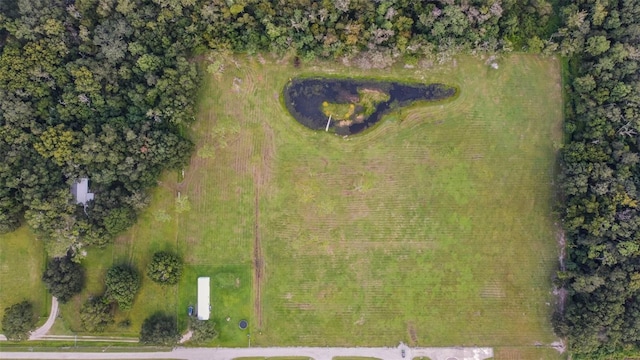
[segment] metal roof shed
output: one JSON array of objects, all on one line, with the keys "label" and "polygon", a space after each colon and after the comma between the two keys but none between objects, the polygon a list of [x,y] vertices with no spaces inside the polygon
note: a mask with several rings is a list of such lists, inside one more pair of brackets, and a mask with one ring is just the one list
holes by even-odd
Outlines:
[{"label": "metal roof shed", "polygon": [[94,193],[89,192],[88,184],[89,178],[81,178],[71,186],[71,192],[75,199],[77,204],[81,204],[86,205],[88,201],[94,200]]},{"label": "metal roof shed", "polygon": [[210,277],[198,277],[198,291],[197,314],[197,318],[200,320],[208,320],[210,316]]}]

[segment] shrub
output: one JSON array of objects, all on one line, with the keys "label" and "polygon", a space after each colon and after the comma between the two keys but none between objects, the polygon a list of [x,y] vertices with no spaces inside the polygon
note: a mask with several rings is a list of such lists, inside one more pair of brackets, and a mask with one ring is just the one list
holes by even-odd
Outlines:
[{"label": "shrub", "polygon": [[194,343],[201,343],[208,342],[216,338],[219,335],[215,329],[215,325],[213,321],[209,320],[205,320],[191,319],[190,327],[193,332],[192,336],[190,341]]},{"label": "shrub", "polygon": [[154,255],[152,260],[147,267],[147,276],[156,283],[165,284],[170,284],[170,285],[178,283],[182,274],[183,263],[181,259],[176,255],[166,252],[156,252]]},{"label": "shrub", "polygon": [[80,310],[80,319],[85,330],[91,332],[103,332],[107,326],[114,322],[114,318],[111,304],[102,297],[97,297],[99,298],[90,299],[85,302]]}]

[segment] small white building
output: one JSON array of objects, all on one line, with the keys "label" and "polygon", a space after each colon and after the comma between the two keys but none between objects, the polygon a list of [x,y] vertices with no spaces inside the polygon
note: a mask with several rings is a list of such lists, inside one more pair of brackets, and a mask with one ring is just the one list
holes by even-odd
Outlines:
[{"label": "small white building", "polygon": [[198,277],[198,291],[197,314],[197,318],[200,320],[208,320],[210,317],[210,277]]},{"label": "small white building", "polygon": [[72,185],[71,190],[72,194],[74,197],[77,204],[82,204],[86,206],[88,202],[94,200],[94,193],[90,193],[88,188],[88,184],[89,178],[81,178],[76,182]]}]

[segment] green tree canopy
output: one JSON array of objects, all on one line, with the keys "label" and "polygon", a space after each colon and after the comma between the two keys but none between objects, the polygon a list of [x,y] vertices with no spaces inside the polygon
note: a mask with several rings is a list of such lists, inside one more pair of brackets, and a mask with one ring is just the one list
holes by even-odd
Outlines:
[{"label": "green tree canopy", "polygon": [[162,284],[168,284],[170,285],[178,283],[182,274],[183,262],[177,255],[164,251],[155,253],[152,260],[147,267],[147,276],[155,282]]},{"label": "green tree canopy", "polygon": [[176,319],[174,317],[160,313],[156,313],[143,322],[140,334],[140,342],[144,344],[155,345],[161,345],[170,346],[178,342],[180,336],[178,332]]},{"label": "green tree canopy", "polygon": [[66,256],[54,258],[50,260],[44,273],[42,279],[50,293],[62,303],[66,302],[83,289],[85,281],[84,269],[80,264],[75,262],[70,257]]},{"label": "green tree canopy", "polygon": [[140,278],[138,272],[133,268],[127,265],[116,265],[108,270],[105,278],[106,290],[105,297],[109,300],[117,302],[120,309],[127,310],[131,308],[135,296],[140,287]]},{"label": "green tree canopy", "polygon": [[114,316],[112,306],[105,298],[97,297],[98,298],[89,299],[85,302],[80,310],[80,318],[84,329],[89,332],[103,332],[107,326],[114,322]]},{"label": "green tree canopy", "polygon": [[565,125],[565,143],[562,150],[562,173],[560,178],[563,206],[563,224],[567,255],[557,281],[566,293],[566,303],[558,308],[554,318],[555,328],[559,335],[565,337],[572,358],[622,358],[625,354],[637,352],[640,341],[640,261],[640,213],[639,208],[640,160],[638,136],[640,132],[640,103],[638,70],[640,66],[640,58],[636,56],[640,37],[640,1],[613,1],[587,0],[567,2],[561,12],[564,18],[564,26],[557,32],[562,39],[561,51],[573,55],[569,62],[571,82],[567,99]]},{"label": "green tree canopy", "polygon": [[30,331],[34,329],[36,324],[36,318],[33,309],[33,305],[27,301],[23,301],[13,305],[5,309],[4,316],[2,320],[2,331],[8,340],[23,341],[28,339]]}]

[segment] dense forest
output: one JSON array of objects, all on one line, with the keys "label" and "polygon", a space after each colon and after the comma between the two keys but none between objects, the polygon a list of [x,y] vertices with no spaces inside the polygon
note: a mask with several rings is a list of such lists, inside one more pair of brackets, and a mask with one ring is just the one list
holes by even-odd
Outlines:
[{"label": "dense forest", "polygon": [[[155,184],[162,169],[179,167],[189,157],[192,146],[179,130],[194,120],[194,93],[197,87],[196,65],[187,58],[198,37],[188,31],[191,11],[179,5],[169,6],[148,2],[23,0],[1,2],[0,59],[0,150],[3,160],[0,164],[0,231],[11,231],[24,222],[45,239],[51,256],[65,254],[68,248],[92,244],[103,244],[135,222],[137,212],[146,205],[148,189]],[[98,195],[85,207],[74,203],[70,190],[71,185],[81,177],[89,177],[90,190]]]},{"label": "dense forest", "polygon": [[[553,316],[557,333],[566,338],[573,355],[586,357],[636,351],[640,343],[640,216],[638,209],[640,106],[638,67],[640,59],[640,0],[577,0],[573,1],[517,0],[243,0],[20,0],[0,2],[0,181],[0,232],[10,232],[25,223],[46,242],[50,256],[76,252],[83,246],[105,244],[135,222],[136,214],[146,205],[148,193],[163,170],[180,168],[190,156],[192,145],[184,131],[194,119],[194,103],[199,77],[197,56],[212,50],[296,55],[305,62],[317,58],[351,58],[372,66],[385,66],[398,59],[409,63],[425,56],[449,57],[461,53],[495,53],[517,51],[562,55],[567,65],[565,141],[561,156],[560,205],[567,246],[567,258],[559,272],[557,282],[567,293],[566,304]],[[85,205],[75,203],[70,186],[85,176],[95,197]]]},{"label": "dense forest", "polygon": [[559,279],[569,292],[564,314],[557,314],[557,330],[560,335],[568,336],[569,348],[573,353],[587,357],[606,357],[615,352],[636,351],[640,341],[640,220],[638,209],[640,176],[638,149],[640,128],[640,84],[638,74],[640,55],[640,1],[619,0],[590,0],[573,2],[562,9],[566,24],[559,32],[565,46],[574,53],[569,62],[571,79],[565,123],[566,141],[562,157],[563,175],[561,182],[564,197],[563,214],[568,247],[566,268],[560,272]]}]

